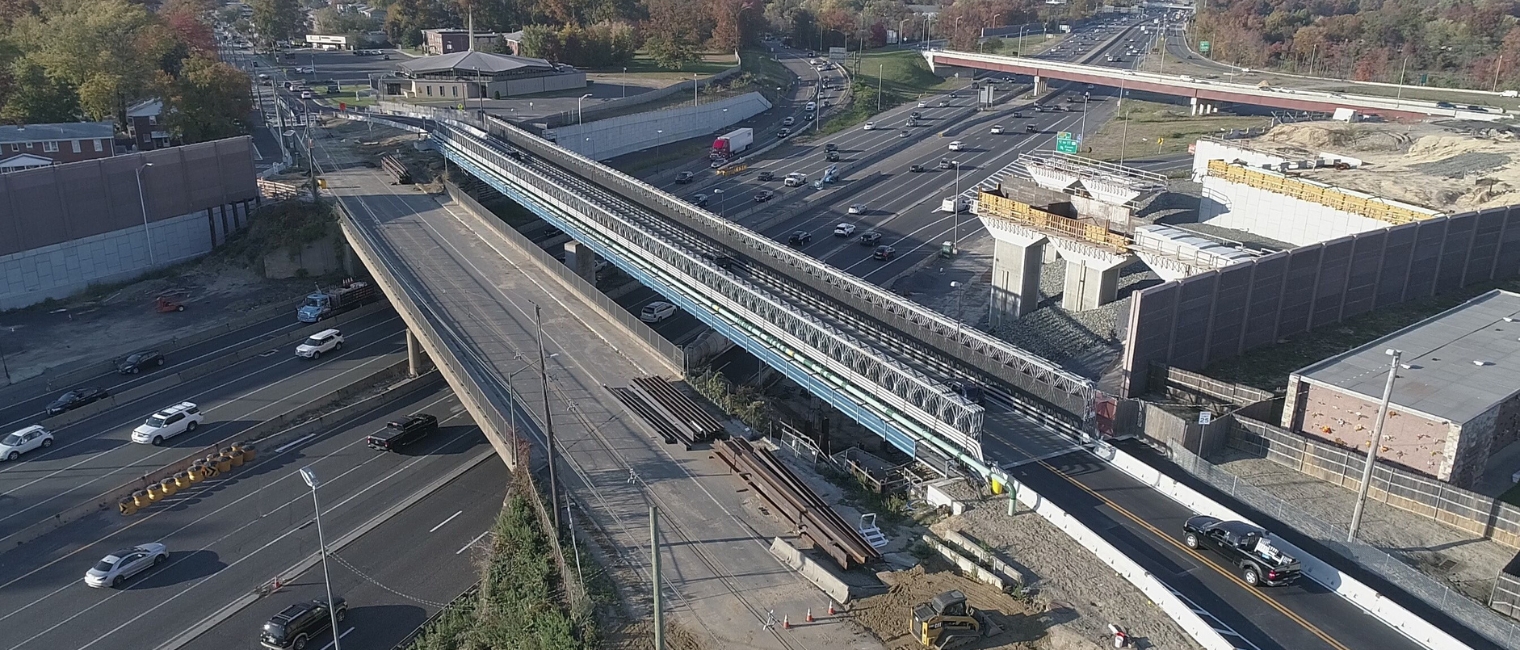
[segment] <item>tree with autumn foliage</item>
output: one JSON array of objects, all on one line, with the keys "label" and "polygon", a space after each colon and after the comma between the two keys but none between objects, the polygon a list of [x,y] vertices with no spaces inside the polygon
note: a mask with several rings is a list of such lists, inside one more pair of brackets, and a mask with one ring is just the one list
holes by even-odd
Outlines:
[{"label": "tree with autumn foliage", "polygon": [[187,143],[193,143],[230,137],[244,133],[243,119],[253,110],[248,90],[248,76],[235,67],[210,57],[195,55],[185,60],[177,77],[167,83],[164,95],[164,123],[177,138]]}]

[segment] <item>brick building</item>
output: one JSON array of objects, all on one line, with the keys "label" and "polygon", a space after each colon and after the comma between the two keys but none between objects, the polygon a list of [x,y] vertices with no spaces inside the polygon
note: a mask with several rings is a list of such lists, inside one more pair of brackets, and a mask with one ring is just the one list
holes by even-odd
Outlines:
[{"label": "brick building", "polygon": [[149,151],[171,146],[171,136],[161,123],[163,103],[157,99],[144,101],[127,109],[128,134],[133,140],[135,148],[140,151]]},{"label": "brick building", "polygon": [[1363,346],[1309,366],[1290,376],[1282,422],[1283,427],[1347,448],[1365,452],[1370,446],[1390,362],[1385,350],[1396,349],[1402,352],[1378,458],[1468,489],[1477,484],[1485,472],[1489,458],[1520,438],[1520,294],[1494,290],[1449,310]]},{"label": "brick building", "polygon": [[108,121],[69,123],[17,125],[0,125],[0,173],[114,156],[114,124]]},{"label": "brick building", "polygon": [[453,28],[423,29],[424,39],[423,48],[425,53],[432,55],[438,55],[475,50],[485,52],[495,52],[502,37],[498,33],[478,32],[474,33],[475,44],[473,48],[469,47],[470,35],[469,30]]}]

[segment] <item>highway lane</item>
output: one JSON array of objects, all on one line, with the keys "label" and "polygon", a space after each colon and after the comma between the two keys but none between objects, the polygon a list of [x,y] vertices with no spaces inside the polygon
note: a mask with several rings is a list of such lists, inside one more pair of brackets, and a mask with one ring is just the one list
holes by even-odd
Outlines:
[{"label": "highway lane", "polygon": [[[267,450],[253,463],[128,519],[109,512],[50,533],[48,545],[27,545],[0,556],[9,565],[23,564],[24,571],[0,584],[0,624],[7,630],[0,647],[16,650],[64,648],[155,648],[270,580],[273,575],[312,555],[318,549],[310,492],[296,472],[310,465],[320,475],[324,533],[330,543],[367,524],[461,465],[482,458],[493,464],[488,444],[444,386],[333,427],[330,434],[283,451]],[[171,553],[168,563],[126,583],[122,589],[91,589],[82,584],[81,575],[97,559],[113,549],[149,541],[165,542]],[[414,411],[432,412],[444,422],[440,431],[401,453],[377,452],[364,447],[363,436],[383,426],[383,422]]]},{"label": "highway lane", "polygon": [[[403,324],[393,312],[383,312],[345,324],[345,349],[314,361],[294,357],[294,343],[271,349],[266,355],[218,369],[187,384],[178,384],[55,430],[57,442],[48,449],[31,452],[15,462],[0,463],[0,498],[8,505],[0,516],[0,544],[25,528],[85,502],[202,447],[236,435],[240,431],[404,358]],[[157,410],[182,401],[191,401],[200,406],[206,420],[194,431],[185,432],[157,447],[130,442],[130,431]]]},{"label": "highway lane", "polygon": [[[350,608],[346,619],[338,626],[345,647],[384,649],[393,647],[448,602],[480,579],[480,562],[488,556],[493,537],[489,534],[503,503],[511,476],[505,464],[494,458],[478,464],[453,481],[414,504],[336,553],[330,567],[333,594],[345,598]],[[319,564],[297,578],[277,594],[261,599],[182,647],[192,650],[221,650],[254,647],[253,641],[264,622],[289,604],[325,597],[322,569]],[[331,641],[326,633],[308,647],[322,648]]]},{"label": "highway lane", "polygon": [[[92,386],[107,389],[113,393],[140,385],[164,375],[195,364],[202,360],[232,351],[257,340],[280,335],[307,325],[294,319],[294,300],[291,311],[241,328],[195,345],[185,347],[166,354],[164,366],[145,369],[138,375],[120,375],[113,372],[103,374],[76,382],[76,386]],[[6,391],[6,402],[0,406],[0,432],[8,432],[43,420],[42,410],[50,402],[69,388],[60,386],[49,389],[40,382],[24,384]]]}]

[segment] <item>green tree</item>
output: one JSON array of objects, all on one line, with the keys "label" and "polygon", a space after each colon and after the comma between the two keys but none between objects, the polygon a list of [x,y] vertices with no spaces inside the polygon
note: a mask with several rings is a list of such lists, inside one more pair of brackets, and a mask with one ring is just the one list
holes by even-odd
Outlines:
[{"label": "green tree", "polygon": [[14,89],[0,108],[0,122],[15,124],[49,123],[78,121],[81,115],[78,93],[74,87],[64,81],[49,77],[42,66],[28,59],[20,59],[13,64],[10,71],[14,84]]},{"label": "green tree", "polygon": [[179,65],[176,53],[184,48],[168,27],[141,6],[122,0],[89,0],[85,2],[63,2],[46,4],[39,15],[24,17],[16,22],[10,37],[29,59],[46,70],[47,76],[78,89],[80,107],[89,118],[124,120],[126,106],[155,95],[167,68]]},{"label": "green tree", "polygon": [[298,0],[249,0],[253,9],[252,24],[258,33],[262,43],[267,47],[280,40],[301,40],[307,32],[306,12]]},{"label": "green tree", "polygon": [[711,28],[707,22],[709,13],[702,10],[700,3],[693,0],[644,0],[649,17],[645,32],[649,35],[645,45],[650,55],[664,68],[678,69],[688,62],[698,60],[699,56],[698,46],[703,39],[702,33],[711,33]]},{"label": "green tree", "polygon": [[549,26],[540,24],[525,25],[522,30],[522,39],[519,44],[519,53],[523,56],[537,58],[559,62],[562,55],[559,33]]},{"label": "green tree", "polygon": [[414,48],[423,43],[422,30],[450,26],[455,20],[448,7],[438,0],[396,0],[389,8],[384,25],[384,29],[392,42],[403,47]]},{"label": "green tree", "polygon": [[245,73],[232,66],[214,59],[197,55],[186,59],[178,78],[172,81],[164,98],[166,125],[173,134],[187,143],[200,142],[234,136],[244,132],[242,122],[252,109],[248,88],[249,80]]}]

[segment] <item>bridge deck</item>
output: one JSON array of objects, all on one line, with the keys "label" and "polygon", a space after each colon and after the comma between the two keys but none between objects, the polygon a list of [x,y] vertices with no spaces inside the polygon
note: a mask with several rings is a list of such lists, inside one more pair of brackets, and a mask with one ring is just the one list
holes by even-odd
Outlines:
[{"label": "bridge deck", "polygon": [[[532,265],[514,262],[513,245],[485,230],[471,230],[466,212],[409,186],[391,186],[380,170],[364,168],[335,149],[317,153],[328,173],[328,187],[362,226],[380,237],[384,256],[440,331],[451,332],[444,343],[466,364],[505,387],[508,375],[526,367],[518,355],[537,360],[533,303],[542,306],[557,441],[574,474],[560,478],[584,513],[588,512],[621,559],[609,566],[637,602],[648,603],[647,507],[659,505],[666,548],[665,584],[679,595],[666,601],[674,617],[711,647],[850,647],[855,640],[844,626],[815,626],[790,630],[785,638],[761,629],[767,610],[797,615],[796,604],[820,600],[814,588],[781,566],[766,550],[772,536],[790,537],[772,521],[747,513],[727,474],[700,452],[688,453],[662,444],[603,387],[627,385],[634,376],[674,373],[662,361]],[[541,385],[532,369],[512,379],[524,397],[518,423],[542,410]],[[502,395],[505,391],[484,387],[487,394]],[[508,413],[504,399],[493,406]]]}]

